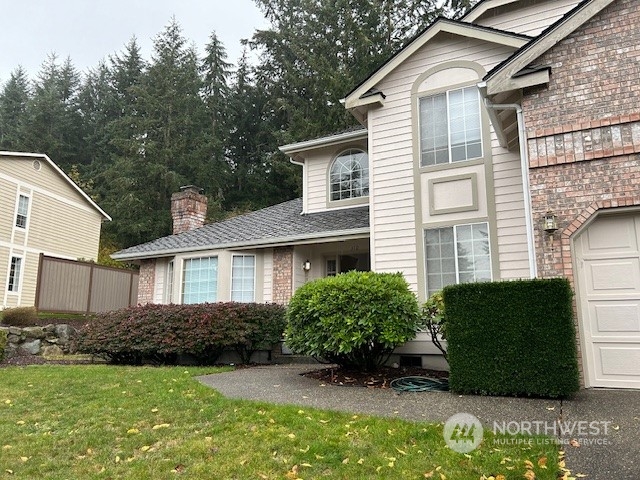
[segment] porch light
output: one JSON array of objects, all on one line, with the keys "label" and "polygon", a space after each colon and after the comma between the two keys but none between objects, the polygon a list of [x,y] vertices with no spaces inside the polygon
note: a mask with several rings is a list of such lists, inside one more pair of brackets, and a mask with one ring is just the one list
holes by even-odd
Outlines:
[{"label": "porch light", "polygon": [[557,217],[552,212],[548,211],[543,218],[543,227],[544,231],[548,234],[552,234],[559,229],[558,228]]},{"label": "porch light", "polygon": [[311,264],[309,260],[308,259],[302,263],[302,269],[306,272],[308,272],[310,270],[311,266]]}]

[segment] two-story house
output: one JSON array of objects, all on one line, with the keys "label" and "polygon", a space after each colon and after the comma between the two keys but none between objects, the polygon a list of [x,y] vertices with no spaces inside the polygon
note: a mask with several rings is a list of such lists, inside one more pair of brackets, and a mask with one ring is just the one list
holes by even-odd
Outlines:
[{"label": "two-story house", "polygon": [[[204,198],[195,190],[186,190],[175,197],[174,223],[179,225],[176,234],[119,252],[114,258],[141,261],[140,302],[191,302],[224,300],[285,302],[302,282],[352,269],[369,269],[381,272],[402,272],[420,300],[451,283],[557,276],[569,277],[576,291],[577,328],[585,386],[640,388],[640,86],[640,35],[635,27],[640,17],[640,0],[482,0],[459,20],[437,19],[345,97],[344,104],[363,128],[280,147],[303,171],[303,198],[202,227]],[[416,340],[396,350],[396,354],[427,357],[435,353],[426,335],[420,333]],[[544,299],[540,299],[540,315],[554,315],[545,310]],[[182,232],[183,224],[200,227]]]},{"label": "two-story house", "polygon": [[40,254],[72,260],[80,259],[97,260],[102,221],[112,219],[46,155],[28,153],[0,152],[0,252],[0,281],[2,308],[34,305]]}]

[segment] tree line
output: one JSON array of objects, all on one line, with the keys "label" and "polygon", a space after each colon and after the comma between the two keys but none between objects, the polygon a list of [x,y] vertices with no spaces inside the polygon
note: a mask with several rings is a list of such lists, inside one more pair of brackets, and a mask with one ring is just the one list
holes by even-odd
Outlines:
[{"label": "tree line", "polygon": [[[108,252],[170,234],[170,196],[183,185],[192,184],[202,187],[209,199],[209,222],[300,196],[300,172],[277,150],[278,145],[313,138],[354,126],[355,121],[344,109],[339,100],[438,15],[456,16],[471,4],[470,0],[399,0],[255,0],[270,23],[270,29],[255,31],[235,65],[228,61],[226,49],[213,31],[201,57],[185,36],[175,18],[154,38],[151,59],[144,59],[134,36],[123,48],[84,73],[78,72],[70,58],[61,61],[54,53],[47,57],[34,80],[19,66],[0,88],[0,150],[46,153],[114,218],[102,226],[102,252]],[[247,60],[252,50],[260,56],[254,63]]]}]

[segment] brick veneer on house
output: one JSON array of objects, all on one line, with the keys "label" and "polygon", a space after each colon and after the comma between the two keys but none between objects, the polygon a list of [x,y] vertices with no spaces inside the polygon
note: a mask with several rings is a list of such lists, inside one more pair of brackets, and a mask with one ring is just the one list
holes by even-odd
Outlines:
[{"label": "brick veneer on house", "polygon": [[156,259],[149,259],[147,260],[142,260],[141,263],[139,273],[138,294],[137,303],[143,305],[153,303],[154,295],[155,275]]},{"label": "brick veneer on house", "polygon": [[292,296],[293,286],[293,247],[276,247],[273,252],[273,302],[281,304],[287,304]]},{"label": "brick veneer on house", "polygon": [[171,211],[173,223],[173,234],[177,234],[203,226],[206,218],[208,198],[202,194],[200,188],[193,186],[183,186],[180,191],[173,194],[171,198]]},{"label": "brick veneer on house", "polygon": [[[613,3],[534,62],[551,66],[550,85],[525,91],[522,102],[527,130],[532,206],[536,228],[537,258],[540,276],[565,276],[574,281],[571,257],[571,238],[599,209],[627,207],[640,205],[640,121],[640,30],[636,26],[640,21],[640,11],[637,0],[621,0]],[[549,242],[541,228],[542,217],[548,210],[557,215],[560,230]]]}]

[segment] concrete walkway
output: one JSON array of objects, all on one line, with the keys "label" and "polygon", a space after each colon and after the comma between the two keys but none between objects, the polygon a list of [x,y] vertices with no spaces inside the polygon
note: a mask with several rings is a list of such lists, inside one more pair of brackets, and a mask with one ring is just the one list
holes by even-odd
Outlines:
[{"label": "concrete walkway", "polygon": [[[570,401],[457,395],[447,392],[397,393],[388,389],[372,389],[323,385],[316,380],[303,377],[299,374],[325,366],[303,365],[269,365],[198,377],[199,381],[228,397],[357,413],[402,418],[413,421],[432,421],[443,422],[456,413],[469,413],[477,417],[486,429],[493,429],[494,423],[516,425],[510,422],[540,422],[541,428],[552,428],[559,419],[566,428],[576,428],[574,434],[561,437],[566,442],[576,437],[581,443],[580,447],[564,445],[567,458],[566,465],[574,477],[576,473],[587,474],[590,479],[640,480],[640,391],[606,390],[584,390]],[[579,436],[577,430],[581,426],[587,433],[597,427],[601,432],[597,435],[590,434]]]}]

